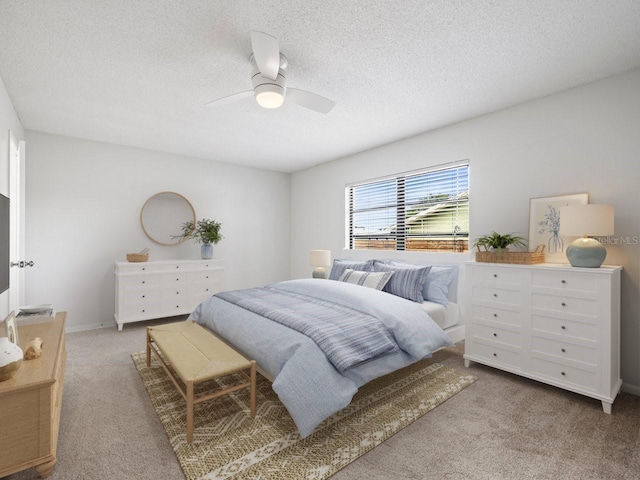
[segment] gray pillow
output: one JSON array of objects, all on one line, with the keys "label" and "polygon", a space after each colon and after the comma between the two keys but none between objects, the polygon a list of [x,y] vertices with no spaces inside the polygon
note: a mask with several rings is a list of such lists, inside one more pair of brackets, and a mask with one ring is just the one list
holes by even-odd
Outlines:
[{"label": "gray pillow", "polygon": [[332,268],[329,277],[330,280],[339,280],[345,269],[350,268],[348,269],[363,271],[372,271],[373,265],[374,260],[368,260],[364,262],[360,261],[356,261],[340,259],[334,259]]},{"label": "gray pillow", "polygon": [[377,290],[382,290],[393,274],[392,272],[368,272],[352,270],[347,268],[341,276],[339,281],[363,286],[376,289]]},{"label": "gray pillow", "polygon": [[393,272],[393,275],[385,286],[383,290],[389,293],[420,303],[424,301],[422,293],[423,287],[431,267],[429,266],[393,265],[376,261],[374,264],[374,271],[379,272]]}]

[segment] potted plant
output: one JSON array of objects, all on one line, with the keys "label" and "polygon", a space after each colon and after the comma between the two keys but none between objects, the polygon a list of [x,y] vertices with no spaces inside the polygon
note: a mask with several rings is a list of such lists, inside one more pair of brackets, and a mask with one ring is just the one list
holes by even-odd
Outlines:
[{"label": "potted plant", "polygon": [[490,234],[479,237],[472,246],[480,249],[480,247],[484,247],[487,252],[490,248],[500,253],[507,251],[509,246],[520,247],[526,247],[526,240],[522,237],[509,234],[500,234],[494,231]]},{"label": "potted plant", "polygon": [[192,238],[198,243],[202,243],[201,252],[202,259],[211,259],[213,255],[213,245],[217,244],[224,237],[220,232],[222,224],[214,220],[203,219],[196,222],[190,221],[185,222],[182,226],[182,234],[178,236],[178,238],[187,239]]}]

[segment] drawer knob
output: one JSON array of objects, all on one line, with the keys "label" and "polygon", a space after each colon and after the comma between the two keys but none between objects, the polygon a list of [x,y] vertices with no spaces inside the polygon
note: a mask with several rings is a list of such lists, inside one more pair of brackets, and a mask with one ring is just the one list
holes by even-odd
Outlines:
[{"label": "drawer knob", "polygon": [[566,284],[567,283],[566,280],[562,279],[564,280],[561,280],[562,285],[563,284]]},{"label": "drawer knob", "polygon": [[209,279],[209,278],[208,274],[205,278],[208,279]]},{"label": "drawer knob", "polygon": [[179,308],[179,305],[176,305],[176,308]]},{"label": "drawer knob", "polygon": [[561,306],[565,307],[567,305],[565,304],[567,303],[563,302],[562,301]]},{"label": "drawer knob", "polygon": [[145,311],[145,309],[142,309],[142,313],[146,312]]},{"label": "drawer knob", "polygon": [[176,277],[176,281],[179,281],[181,279],[177,278]]},{"label": "drawer knob", "polygon": [[142,271],[145,271],[147,269],[144,267],[143,266]]},{"label": "drawer knob", "polygon": [[180,267],[181,266],[176,266],[176,269],[179,269]]},{"label": "drawer knob", "polygon": [[562,348],[561,351],[562,353],[566,353],[566,349],[564,348]]},{"label": "drawer knob", "polygon": [[497,295],[499,294],[495,293],[492,295],[496,298],[499,296]]},{"label": "drawer knob", "polygon": [[566,376],[566,374],[564,371],[562,372],[561,373],[562,376]]},{"label": "drawer knob", "polygon": [[496,337],[497,337],[497,333],[493,333],[493,336]]},{"label": "drawer knob", "polygon": [[562,330],[566,330],[566,326],[562,325],[561,328]]},{"label": "drawer knob", "polygon": [[206,291],[207,292],[210,290],[207,288]]},{"label": "drawer knob", "polygon": [[180,294],[179,293],[179,291],[176,291],[176,295]]},{"label": "drawer knob", "polygon": [[144,279],[141,283],[144,284],[145,284],[145,283]]},{"label": "drawer knob", "polygon": [[493,316],[495,318],[499,317],[498,316],[497,313],[494,313]]},{"label": "drawer knob", "polygon": [[493,277],[496,278],[499,276],[496,274],[494,274]]},{"label": "drawer knob", "polygon": [[142,295],[142,298],[145,298],[145,295]]},{"label": "drawer knob", "polygon": [[499,356],[497,354],[497,353],[494,352],[493,355],[495,357]]}]

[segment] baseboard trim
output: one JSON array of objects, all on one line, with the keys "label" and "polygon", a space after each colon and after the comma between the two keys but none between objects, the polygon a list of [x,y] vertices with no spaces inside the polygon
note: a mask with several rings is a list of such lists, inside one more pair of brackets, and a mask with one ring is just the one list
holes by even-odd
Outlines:
[{"label": "baseboard trim", "polygon": [[91,324],[86,324],[64,328],[66,333],[74,333],[79,332],[99,329],[106,328],[116,328],[116,323],[109,324],[99,323],[95,323]]},{"label": "baseboard trim", "polygon": [[627,383],[623,383],[621,390],[624,392],[632,394],[638,396],[640,396],[640,386],[635,385]]}]

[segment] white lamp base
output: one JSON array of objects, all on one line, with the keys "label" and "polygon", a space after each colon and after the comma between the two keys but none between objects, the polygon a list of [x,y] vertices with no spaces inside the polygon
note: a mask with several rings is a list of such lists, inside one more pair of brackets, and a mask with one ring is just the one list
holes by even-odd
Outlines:
[{"label": "white lamp base", "polygon": [[566,252],[567,257],[571,265],[575,267],[592,268],[600,268],[606,257],[606,249],[596,240],[592,238],[584,237],[574,241],[567,247]]}]

